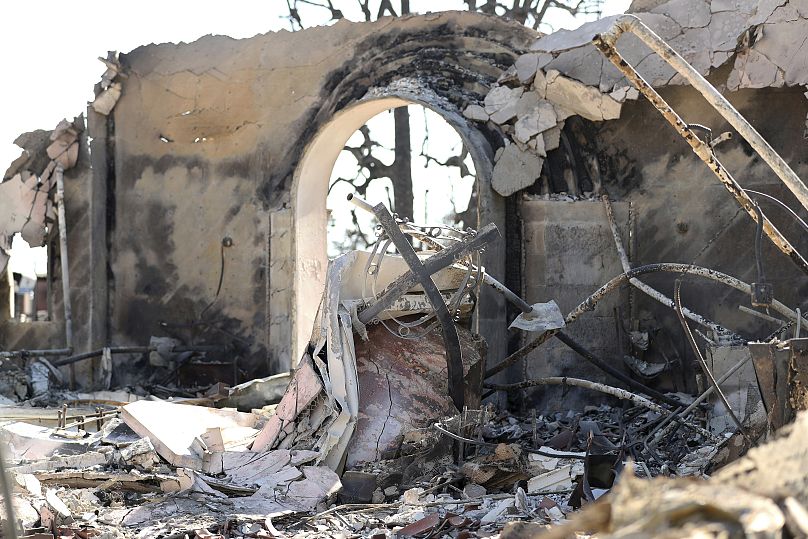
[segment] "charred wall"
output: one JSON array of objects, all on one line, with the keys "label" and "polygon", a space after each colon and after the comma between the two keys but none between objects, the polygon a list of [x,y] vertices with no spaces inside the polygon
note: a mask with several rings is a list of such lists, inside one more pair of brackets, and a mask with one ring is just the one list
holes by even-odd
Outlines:
[{"label": "charred wall", "polygon": [[527,47],[535,35],[529,29],[497,19],[468,13],[443,13],[434,15],[381,20],[371,24],[338,23],[332,27],[262,35],[244,40],[207,36],[191,44],[142,46],[121,58],[127,78],[113,114],[115,128],[114,225],[110,230],[110,339],[117,344],[145,344],[151,336],[171,335],[185,342],[227,345],[229,357],[243,357],[242,373],[254,375],[287,370],[290,364],[290,312],[277,307],[291,305],[292,285],[286,274],[295,267],[290,245],[279,225],[290,220],[279,215],[294,209],[290,194],[293,174],[309,141],[336,113],[363,98],[394,95],[429,96],[437,107],[459,112],[467,103],[482,99],[492,81]]}]

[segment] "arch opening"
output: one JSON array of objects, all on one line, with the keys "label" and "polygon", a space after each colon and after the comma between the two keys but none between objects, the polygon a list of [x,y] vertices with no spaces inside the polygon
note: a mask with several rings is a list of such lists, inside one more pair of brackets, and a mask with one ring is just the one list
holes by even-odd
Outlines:
[{"label": "arch opening", "polygon": [[376,238],[374,217],[345,202],[350,193],[374,203],[383,202],[393,211],[415,223],[477,229],[476,190],[476,171],[470,154],[457,131],[437,113],[421,105],[410,105],[385,111],[373,117],[350,137],[335,163],[329,182],[327,202],[328,219],[327,246],[329,258],[354,250],[370,248]]},{"label": "arch opening", "polygon": [[[450,126],[468,150],[471,166],[475,172],[476,180],[471,181],[479,186],[489,180],[492,167],[490,149],[481,134],[467,124],[464,118],[455,112],[445,110],[413,97],[390,96],[364,100],[334,115],[332,119],[322,127],[308,145],[296,170],[291,195],[293,210],[292,224],[294,263],[294,280],[292,354],[292,367],[296,365],[308,342],[324,286],[329,254],[334,255],[349,248],[345,245],[329,249],[329,215],[327,202],[336,164],[347,143],[357,131],[375,116],[398,107],[420,105],[436,115]],[[476,218],[474,223],[464,223],[465,226],[477,227],[477,221],[491,221],[486,217],[481,217],[481,203],[486,197],[485,188],[481,188],[471,209]],[[420,214],[416,212],[415,221],[440,212],[437,205],[433,214],[419,206]],[[335,206],[340,203],[335,192],[331,199]],[[413,148],[413,153],[418,153],[419,148]],[[386,194],[382,200],[387,201]]]}]

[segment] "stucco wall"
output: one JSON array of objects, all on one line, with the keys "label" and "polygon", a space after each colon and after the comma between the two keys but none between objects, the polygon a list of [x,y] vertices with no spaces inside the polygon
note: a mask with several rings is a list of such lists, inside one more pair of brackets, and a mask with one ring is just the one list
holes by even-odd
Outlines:
[{"label": "stucco wall", "polygon": [[[379,96],[424,96],[436,109],[455,114],[473,100],[479,101],[499,74],[526,48],[536,34],[518,25],[471,13],[445,13],[383,20],[369,24],[340,23],[295,33],[279,32],[242,40],[207,36],[191,44],[143,46],[122,57],[126,77],[123,94],[113,113],[115,149],[114,207],[110,259],[111,340],[123,344],[148,342],[149,336],[166,334],[161,324],[195,326],[174,331],[189,340],[232,344],[248,361],[241,367],[253,374],[279,371],[289,367],[292,289],[286,276],[294,266],[290,248],[310,231],[298,230],[284,236],[291,220],[276,213],[296,212],[290,193],[293,175],[306,144],[341,110],[374,92]],[[224,260],[221,290],[216,298],[223,253]],[[232,246],[221,249],[224,237],[232,239]]]}]

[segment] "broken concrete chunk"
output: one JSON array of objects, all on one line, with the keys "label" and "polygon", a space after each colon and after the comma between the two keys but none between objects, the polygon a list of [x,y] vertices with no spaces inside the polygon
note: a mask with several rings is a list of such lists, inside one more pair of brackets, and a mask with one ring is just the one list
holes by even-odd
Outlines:
[{"label": "broken concrete chunk", "polygon": [[620,114],[621,104],[607,95],[602,94],[599,90],[562,76],[558,72],[549,71],[547,81],[546,99],[555,104],[593,121],[599,121],[618,118]]},{"label": "broken concrete chunk", "polygon": [[489,115],[482,106],[475,104],[470,105],[464,110],[463,115],[467,118],[472,120],[485,122],[489,120]]},{"label": "broken concrete chunk", "polygon": [[548,472],[536,476],[527,481],[528,493],[532,494],[543,493],[566,492],[571,491],[573,487],[572,475],[573,471],[572,465],[565,465]]},{"label": "broken concrete chunk", "polygon": [[515,501],[513,497],[500,501],[487,513],[480,520],[481,524],[488,524],[496,522],[501,517],[505,515],[506,511],[515,505]]},{"label": "broken concrete chunk", "polygon": [[529,53],[520,56],[516,61],[514,65],[516,70],[518,79],[521,84],[526,85],[530,84],[533,80],[538,70],[539,62],[539,54],[535,53]]},{"label": "broken concrete chunk", "polygon": [[15,490],[20,490],[34,497],[42,497],[42,487],[40,482],[35,475],[28,473],[18,473],[14,475],[15,484],[16,482]]},{"label": "broken concrete chunk", "polygon": [[92,440],[88,438],[67,438],[57,436],[55,429],[40,426],[22,422],[12,422],[2,426],[0,430],[0,442],[5,443],[7,448],[6,458],[16,463],[24,461],[30,461],[47,459],[58,451],[64,454],[74,454],[87,452]]},{"label": "broken concrete chunk", "polygon": [[289,485],[286,497],[300,506],[302,510],[314,510],[320,502],[336,494],[342,487],[339,477],[335,472],[324,466],[309,466],[301,468],[305,479],[293,482]]},{"label": "broken concrete chunk", "polygon": [[122,89],[121,83],[115,82],[97,96],[91,105],[94,110],[100,114],[107,116],[111,112],[121,95]]},{"label": "broken concrete chunk", "polygon": [[524,116],[520,117],[515,126],[515,138],[521,142],[526,143],[530,138],[555,126],[557,122],[557,117],[553,105],[546,101],[539,101],[534,109]]},{"label": "broken concrete chunk", "polygon": [[490,115],[492,121],[499,124],[504,123],[515,117],[517,102],[522,95],[524,90],[520,87],[512,89],[504,86],[499,86],[492,89],[485,98],[484,102],[485,106],[485,112]]},{"label": "broken concrete chunk", "polygon": [[470,498],[481,498],[487,494],[487,489],[481,485],[473,483],[468,483],[463,489],[463,493],[465,497]]},{"label": "broken concrete chunk", "polygon": [[47,489],[45,495],[45,499],[49,507],[55,514],[63,519],[68,519],[72,517],[72,513],[65,503],[60,499],[55,489]]},{"label": "broken concrete chunk", "polygon": [[492,178],[492,186],[496,192],[503,196],[508,196],[533,184],[540,175],[543,162],[542,158],[532,153],[520,150],[514,143],[505,148],[494,168]]}]

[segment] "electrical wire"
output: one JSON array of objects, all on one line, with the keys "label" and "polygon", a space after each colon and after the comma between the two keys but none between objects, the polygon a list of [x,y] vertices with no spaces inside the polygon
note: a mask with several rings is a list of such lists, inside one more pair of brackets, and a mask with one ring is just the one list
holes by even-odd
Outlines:
[{"label": "electrical wire", "polygon": [[753,208],[757,216],[756,231],[754,247],[755,247],[755,255],[757,274],[757,283],[765,283],[765,276],[762,258],[762,246],[763,228],[764,216],[760,207],[756,202]]},{"label": "electrical wire", "polygon": [[771,195],[761,192],[749,189],[745,189],[744,191],[755,195],[763,197],[777,204],[784,209],[791,215],[794,220],[798,222],[805,231],[808,232],[808,225],[793,209],[777,198]]}]

